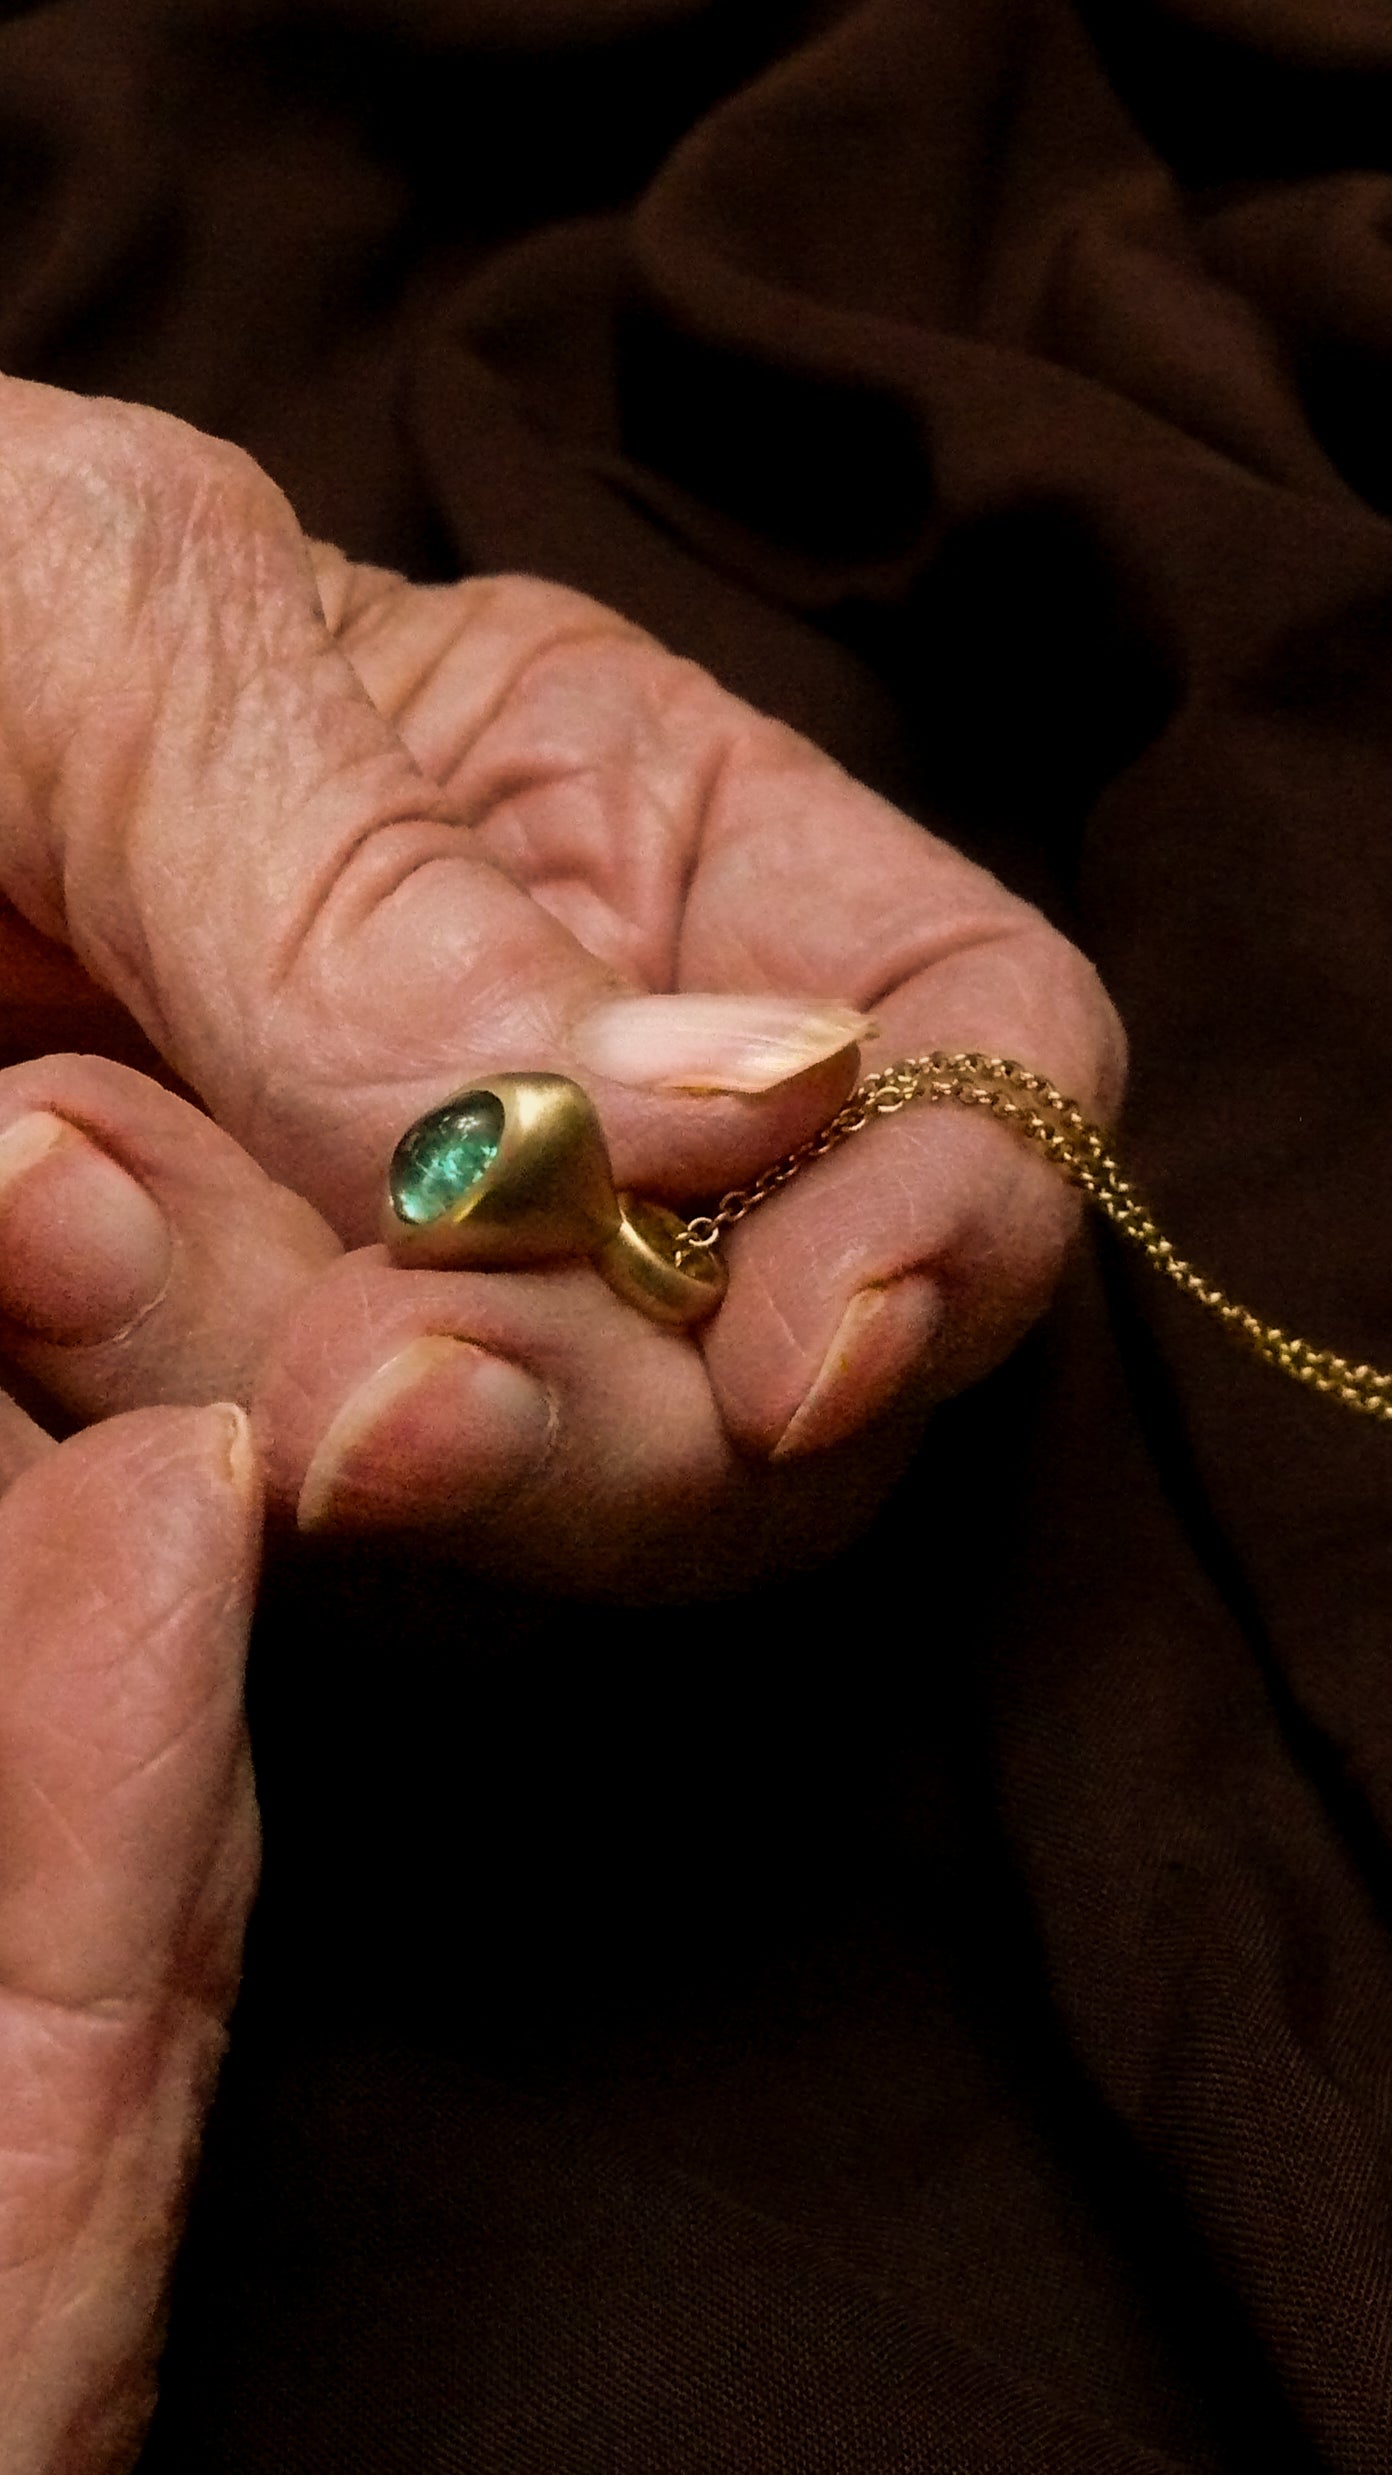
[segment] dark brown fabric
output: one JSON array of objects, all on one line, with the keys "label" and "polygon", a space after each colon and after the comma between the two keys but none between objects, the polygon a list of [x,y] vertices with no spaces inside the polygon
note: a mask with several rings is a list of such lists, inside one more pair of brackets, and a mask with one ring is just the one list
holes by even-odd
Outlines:
[{"label": "dark brown fabric", "polygon": [[[269,1594],[252,1680],[269,1858],[245,1995],[174,2306],[165,2398],[143,2475],[888,2475],[1209,2475],[1276,2466],[1369,2475],[1392,2464],[1392,1448],[1385,1437],[1240,1360],[1143,1272],[1095,1240],[1045,1328],[1000,1377],[945,1414],[873,1537],[825,1576],[719,1610],[590,1620],[385,1563],[284,1573]],[[1047,906],[1100,963],[1135,1047],[1125,1147],[1189,1252],[1270,1315],[1392,1364],[1386,1201],[1392,1144],[1392,21],[1374,0],[392,0],[292,9],[242,0],[62,0],[0,27],[0,365],[157,402],[251,447],[318,531],[421,576],[524,567],[603,596],[796,725]]]}]

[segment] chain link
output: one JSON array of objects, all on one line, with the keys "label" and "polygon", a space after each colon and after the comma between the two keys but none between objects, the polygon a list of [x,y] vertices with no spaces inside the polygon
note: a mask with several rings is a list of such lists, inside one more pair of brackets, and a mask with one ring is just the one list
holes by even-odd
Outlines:
[{"label": "chain link", "polygon": [[828,1154],[874,1121],[916,1102],[979,1107],[1009,1126],[1051,1161],[1162,1274],[1210,1315],[1240,1344],[1296,1381],[1367,1416],[1392,1422],[1392,1375],[1301,1339],[1240,1305],[1180,1256],[1106,1146],[1103,1135],[1074,1102],[1044,1077],[1011,1060],[974,1052],[936,1052],[900,1061],[866,1078],[818,1133],[744,1186],[724,1194],[712,1213],[691,1218],[677,1259],[716,1247],[723,1235],[813,1161]]}]

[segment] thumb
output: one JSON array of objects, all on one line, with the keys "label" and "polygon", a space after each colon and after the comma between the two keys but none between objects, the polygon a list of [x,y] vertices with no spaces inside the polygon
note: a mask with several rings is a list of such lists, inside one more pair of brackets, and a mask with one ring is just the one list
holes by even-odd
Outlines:
[{"label": "thumb", "polygon": [[130,2465],[150,2410],[165,2278],[235,1985],[256,1860],[256,1815],[241,1715],[241,1677],[257,1557],[259,1490],[240,1413],[218,1407],[140,1412],[110,1421],[45,1452],[41,1440],[0,1506],[0,2117],[5,2129],[0,2174],[0,2462],[8,2471]]},{"label": "thumb", "polygon": [[619,1181],[687,1194],[732,1182],[812,1132],[849,1086],[858,1018],[825,1003],[641,998],[474,846],[371,701],[326,629],[305,544],[285,501],[248,458],[157,413],[4,380],[0,397],[0,886],[36,929],[66,943],[265,1168],[319,1205],[347,1238],[371,1232],[382,1165],[405,1122],[490,1068],[550,1067],[583,1079],[602,1108]]},{"label": "thumb", "polygon": [[3,1862],[0,1866],[0,1992],[72,2010],[136,2010],[177,1981],[183,1994],[221,2011],[231,1996],[255,1859],[255,1829],[241,1718],[242,1664],[258,1562],[260,1489],[241,1412],[224,1406],[132,1412],[36,1455],[0,1503],[0,1765],[5,1783]]}]

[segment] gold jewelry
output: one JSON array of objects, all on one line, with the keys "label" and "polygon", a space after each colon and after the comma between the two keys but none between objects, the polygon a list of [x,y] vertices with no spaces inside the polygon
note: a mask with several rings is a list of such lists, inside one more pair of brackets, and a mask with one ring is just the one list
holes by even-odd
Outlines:
[{"label": "gold jewelry", "polygon": [[1047,1157],[1161,1273],[1208,1313],[1240,1344],[1289,1377],[1367,1416],[1392,1423],[1392,1375],[1296,1337],[1241,1306],[1179,1255],[1080,1107],[1042,1076],[1011,1060],[975,1052],[935,1052],[901,1061],[866,1078],[819,1132],[746,1185],[726,1193],[711,1213],[684,1220],[661,1204],[615,1191],[595,1109],[579,1086],[556,1074],[498,1075],[487,1086],[461,1093],[413,1123],[393,1153],[383,1214],[383,1237],[397,1263],[449,1267],[519,1264],[574,1255],[590,1256],[615,1290],[655,1320],[681,1326],[713,1313],[725,1292],[726,1272],[716,1252],[723,1235],[807,1166],[874,1122],[916,1102],[984,1108]]},{"label": "gold jewelry", "polygon": [[812,1161],[823,1156],[874,1121],[919,1101],[984,1108],[1043,1153],[1159,1271],[1219,1322],[1236,1341],[1289,1377],[1369,1417],[1392,1422],[1392,1375],[1315,1345],[1263,1320],[1212,1283],[1179,1255],[1111,1154],[1099,1129],[1053,1083],[1013,1061],[976,1052],[938,1052],[897,1062],[864,1080],[821,1131],[745,1186],[725,1194],[713,1213],[690,1220],[683,1255],[716,1247],[722,1235]]},{"label": "gold jewelry", "polygon": [[515,1266],[574,1256],[590,1257],[613,1289],[656,1321],[684,1326],[714,1311],[726,1289],[726,1267],[708,1248],[687,1250],[688,1223],[658,1202],[616,1193],[600,1123],[590,1100],[577,1084],[555,1073],[494,1075],[486,1086],[463,1091],[414,1121],[391,1156],[382,1215],[382,1236],[394,1260],[404,1266],[459,1268]]}]

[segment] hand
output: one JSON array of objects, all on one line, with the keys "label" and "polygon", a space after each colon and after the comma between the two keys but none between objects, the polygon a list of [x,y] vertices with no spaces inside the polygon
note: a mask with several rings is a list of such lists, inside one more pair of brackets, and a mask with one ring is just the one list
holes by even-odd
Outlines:
[{"label": "hand", "polygon": [[[158,416],[13,384],[1,388],[0,881],[54,971],[61,946],[135,1019],[241,1150],[224,1158],[226,1248],[255,1251],[264,1192],[242,1178],[247,1156],[309,1202],[353,1252],[324,1273],[324,1229],[267,1284],[268,1312],[209,1277],[183,1383],[236,1352],[260,1361],[257,1413],[277,1499],[316,1527],[429,1527],[478,1562],[561,1586],[679,1588],[732,1580],[847,1534],[902,1456],[927,1403],[993,1364],[1044,1303],[1075,1219],[1069,1192],[997,1126],[944,1111],[907,1112],[823,1162],[734,1235],[729,1301],[699,1344],[645,1325],[584,1265],[520,1274],[406,1274],[366,1245],[391,1144],[414,1115],[492,1067],[552,1066],[582,1079],[599,1103],[620,1184],[690,1202],[740,1181],[816,1128],[854,1078],[846,1005],[875,1016],[879,1057],[956,1045],[1015,1053],[1105,1114],[1120,1083],[1118,1028],[1089,968],[1036,914],[798,741],[603,609],[525,578],[425,590],[306,548],[280,498],[247,459]],[[133,1347],[30,1344],[12,1295],[11,1355],[69,1407],[90,1415],[143,1396],[152,1342],[164,1328],[164,1381],[180,1351],[169,1317],[143,1317]],[[716,1025],[682,991],[745,997],[750,1009]]]},{"label": "hand", "polygon": [[233,1997],[257,1859],[256,1813],[241,1719],[242,1664],[256,1564],[259,1503],[245,1420],[229,1409],[141,1411],[55,1447],[7,1400],[0,1407],[0,2015],[0,2467],[9,2475],[115,2475],[132,2465],[152,2405],[162,2298],[191,2167]]}]

